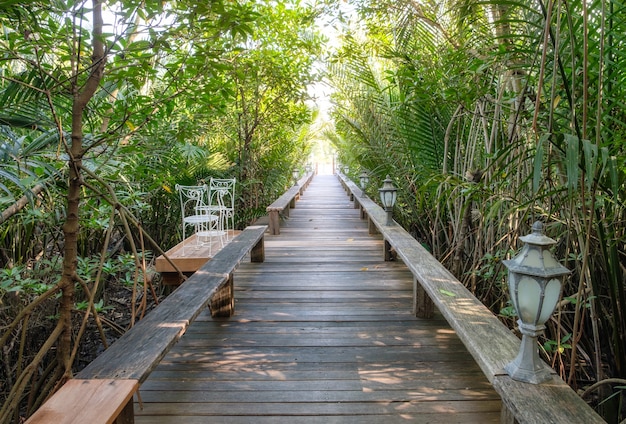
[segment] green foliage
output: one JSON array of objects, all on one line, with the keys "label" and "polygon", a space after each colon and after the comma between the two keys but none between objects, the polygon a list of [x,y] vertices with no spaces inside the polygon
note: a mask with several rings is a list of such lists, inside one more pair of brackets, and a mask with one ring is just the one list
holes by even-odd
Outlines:
[{"label": "green foliage", "polygon": [[0,292],[4,291],[7,292],[24,292],[27,294],[36,295],[41,294],[48,290],[49,286],[46,284],[34,278],[29,277],[27,271],[24,266],[17,266],[12,268],[5,268],[0,270]]},{"label": "green foliage", "polygon": [[571,339],[572,335],[570,332],[562,337],[559,341],[555,340],[546,340],[543,345],[544,350],[548,353],[553,353],[557,352],[563,354],[565,349],[571,349],[572,345],[567,342]]}]

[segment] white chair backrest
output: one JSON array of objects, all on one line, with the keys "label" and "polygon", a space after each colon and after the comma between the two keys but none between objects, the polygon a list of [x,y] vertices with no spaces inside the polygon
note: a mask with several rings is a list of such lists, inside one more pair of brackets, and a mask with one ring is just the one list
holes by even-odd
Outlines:
[{"label": "white chair backrest", "polygon": [[236,180],[235,178],[229,179],[223,179],[211,178],[209,186],[210,193],[216,191],[220,192],[223,200],[223,206],[228,207],[226,208],[234,209],[235,197],[235,190]]},{"label": "white chair backrest", "polygon": [[197,208],[201,206],[206,206],[206,202],[208,198],[208,187],[206,184],[193,186],[178,185],[175,186],[179,194],[181,208],[181,212],[183,219],[188,216],[197,215],[198,213]]},{"label": "white chair backrest", "polygon": [[209,204],[211,208],[215,211],[223,211],[225,207],[229,207],[225,203],[225,198],[227,194],[227,191],[222,189],[209,189]]}]

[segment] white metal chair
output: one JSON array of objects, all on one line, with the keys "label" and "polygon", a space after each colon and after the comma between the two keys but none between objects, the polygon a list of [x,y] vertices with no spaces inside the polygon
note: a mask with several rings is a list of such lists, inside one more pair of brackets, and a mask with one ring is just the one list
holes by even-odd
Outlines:
[{"label": "white metal chair", "polygon": [[200,247],[207,243],[211,246],[213,236],[219,236],[220,216],[211,212],[211,209],[207,203],[209,190],[207,185],[187,186],[177,184],[175,187],[179,194],[181,210],[183,233],[183,241],[182,254],[185,255],[185,249],[186,231],[187,227],[193,227],[195,232],[195,244],[196,248]]},{"label": "white metal chair", "polygon": [[221,208],[219,211],[222,222],[222,227],[226,234],[227,241],[233,236],[235,212],[235,191],[236,179],[223,179],[211,178],[209,186],[209,195],[210,203],[217,204],[216,198],[220,198],[221,204]]}]

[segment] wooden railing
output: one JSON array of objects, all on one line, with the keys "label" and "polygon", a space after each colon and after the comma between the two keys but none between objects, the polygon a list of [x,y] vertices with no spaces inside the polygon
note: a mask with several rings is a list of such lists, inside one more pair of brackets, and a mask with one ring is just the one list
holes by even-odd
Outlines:
[{"label": "wooden railing", "polygon": [[515,358],[519,350],[520,340],[416,240],[398,224],[386,225],[387,213],[344,175],[338,174],[339,179],[356,207],[361,209],[361,217],[368,220],[371,233],[378,232],[384,237],[384,250],[382,254],[385,260],[391,260],[391,248],[411,271],[414,277],[413,310],[417,317],[428,318],[432,316],[435,306],[450,324],[502,399],[503,405],[501,423],[587,423],[605,423],[603,419],[589,406],[551,369],[552,380],[538,385],[515,381],[506,374],[503,367]]},{"label": "wooden railing", "polygon": [[252,262],[264,262],[264,234],[268,226],[249,226],[225,246],[144,318],[128,331],[58,391],[27,420],[27,424],[112,423],[124,424],[134,422],[133,396],[139,386],[170,349],[176,343],[199,314],[209,306],[212,316],[232,316],[234,309],[233,272],[248,253]]},{"label": "wooden railing", "polygon": [[309,172],[298,181],[299,182],[290,188],[270,205],[266,209],[269,219],[269,231],[271,235],[276,235],[280,234],[280,225],[281,215],[284,217],[288,217],[290,208],[294,208],[298,199],[311,181],[314,175],[313,173]]}]

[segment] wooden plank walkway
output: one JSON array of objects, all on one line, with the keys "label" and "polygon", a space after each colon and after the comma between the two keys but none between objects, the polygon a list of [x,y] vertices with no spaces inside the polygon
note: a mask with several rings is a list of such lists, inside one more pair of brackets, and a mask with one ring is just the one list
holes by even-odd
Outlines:
[{"label": "wooden plank walkway", "polygon": [[141,402],[135,405],[136,423],[388,423],[410,422],[429,423],[481,423],[500,422],[501,401],[445,320],[437,313],[432,320],[417,319],[411,315],[412,275],[401,262],[383,262],[383,240],[368,234],[367,223],[359,217],[335,176],[317,175],[281,228],[281,235],[265,237],[266,260],[263,264],[243,262],[235,274],[236,308],[235,317],[213,320],[208,312],[198,318],[140,388]]}]

